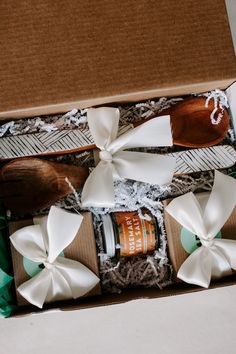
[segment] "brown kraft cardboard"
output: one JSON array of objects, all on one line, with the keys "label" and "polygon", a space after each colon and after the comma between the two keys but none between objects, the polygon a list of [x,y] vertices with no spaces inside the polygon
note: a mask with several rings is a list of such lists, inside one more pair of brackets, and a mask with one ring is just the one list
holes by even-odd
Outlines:
[{"label": "brown kraft cardboard", "polygon": [[[98,276],[99,276],[98,260],[95,239],[93,227],[92,216],[93,215],[89,212],[82,213],[84,217],[79,230],[75,238],[72,242],[64,251],[64,257],[80,262],[86,266]],[[17,251],[12,244],[11,247],[12,257],[14,274],[15,286],[16,288],[24,282],[30,279],[30,276],[27,274],[23,265],[23,257]],[[10,235],[19,229],[33,224],[33,221],[28,219],[29,220],[24,220],[12,222],[9,223],[9,231]],[[90,296],[99,295],[101,292],[100,283],[95,288],[90,291],[86,296]],[[29,303],[16,291],[18,305],[25,305]]]},{"label": "brown kraft cardboard", "polygon": [[[167,236],[168,246],[168,252],[169,256],[173,269],[174,280],[181,281],[177,278],[177,274],[180,267],[189,255],[185,250],[182,245],[181,240],[181,231],[183,227],[171,216],[168,212],[164,211],[164,219],[166,232]],[[236,240],[236,208],[234,208],[233,212],[221,230],[221,237],[227,239],[231,239]],[[170,203],[172,199],[168,199],[163,202],[164,206],[166,206]]]}]

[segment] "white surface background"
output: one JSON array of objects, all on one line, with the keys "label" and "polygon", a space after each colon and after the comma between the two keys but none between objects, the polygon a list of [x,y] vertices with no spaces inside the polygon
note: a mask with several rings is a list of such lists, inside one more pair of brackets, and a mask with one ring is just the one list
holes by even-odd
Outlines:
[{"label": "white surface background", "polygon": [[236,54],[236,0],[226,0],[226,4],[228,12],[229,22],[230,20],[231,32],[232,34],[235,51]]},{"label": "white surface background", "polygon": [[[115,353],[176,354],[236,354],[236,286],[224,288],[186,295],[153,300],[140,300],[125,304],[63,313],[51,313],[29,316],[22,318],[0,319],[0,354],[52,354],[56,353],[79,354]],[[236,0],[228,0],[229,14],[236,39]]]},{"label": "white surface background", "polygon": [[86,354],[108,353],[113,354],[129,353],[162,354],[236,354],[236,286],[206,291],[197,293],[153,300],[139,300],[124,304],[71,312],[50,313],[5,320],[0,320],[0,354],[45,354],[49,353]]}]

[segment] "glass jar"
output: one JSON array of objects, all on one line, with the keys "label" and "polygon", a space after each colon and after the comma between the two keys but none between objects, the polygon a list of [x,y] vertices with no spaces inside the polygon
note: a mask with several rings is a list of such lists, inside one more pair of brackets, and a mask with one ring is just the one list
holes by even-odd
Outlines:
[{"label": "glass jar", "polygon": [[157,221],[150,211],[146,210],[142,212],[148,216],[148,220],[140,217],[137,211],[121,212],[116,212],[109,214],[103,215],[103,231],[106,254],[110,257],[120,256],[125,257],[145,255],[154,252],[158,245],[158,237],[159,233]]}]

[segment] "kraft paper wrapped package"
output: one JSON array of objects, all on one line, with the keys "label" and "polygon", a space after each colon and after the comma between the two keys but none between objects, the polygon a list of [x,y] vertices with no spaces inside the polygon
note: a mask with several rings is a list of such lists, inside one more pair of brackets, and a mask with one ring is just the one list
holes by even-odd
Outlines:
[{"label": "kraft paper wrapped package", "polygon": [[164,217],[168,243],[169,256],[173,267],[176,280],[180,279],[188,283],[198,285],[204,287],[208,287],[211,281],[232,274],[236,267],[236,181],[234,178],[215,171],[214,184],[211,193],[188,193],[174,199],[165,201]]},{"label": "kraft paper wrapped package", "polygon": [[25,305],[31,303],[39,307],[43,306],[44,302],[49,302],[77,298],[84,296],[92,296],[100,294],[99,274],[96,247],[91,213],[87,212],[83,213],[83,218],[79,215],[66,212],[56,207],[52,207],[49,212],[48,216],[36,218],[33,220],[23,220],[9,223],[12,244],[11,248],[12,252],[14,275],[18,305]]}]

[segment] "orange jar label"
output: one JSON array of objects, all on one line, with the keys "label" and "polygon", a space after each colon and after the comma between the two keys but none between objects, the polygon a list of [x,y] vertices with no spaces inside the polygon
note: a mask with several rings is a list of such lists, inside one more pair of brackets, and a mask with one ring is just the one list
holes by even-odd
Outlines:
[{"label": "orange jar label", "polygon": [[152,218],[149,220],[141,219],[138,214],[136,210],[132,212],[116,212],[112,214],[113,224],[119,237],[120,247],[120,256],[132,256],[146,254],[151,252],[155,250],[157,234],[156,225],[155,219],[150,212],[145,212]]}]

